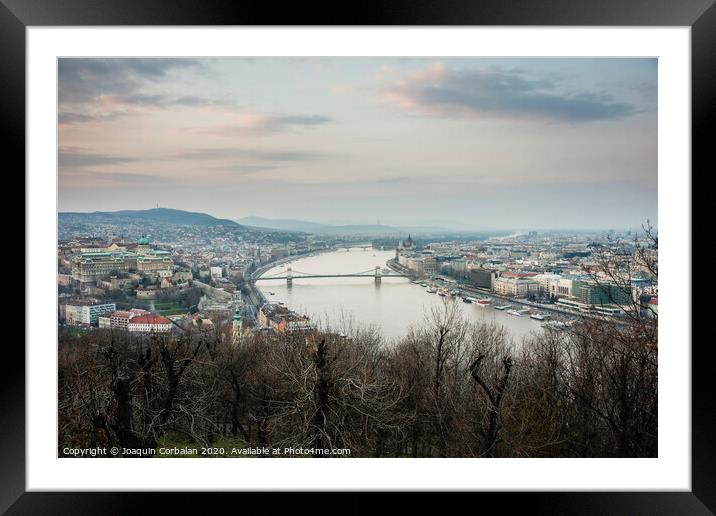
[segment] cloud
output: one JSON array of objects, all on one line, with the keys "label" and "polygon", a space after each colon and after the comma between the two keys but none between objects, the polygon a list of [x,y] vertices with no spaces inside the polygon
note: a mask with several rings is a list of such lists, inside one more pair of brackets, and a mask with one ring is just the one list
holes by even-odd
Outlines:
[{"label": "cloud", "polygon": [[249,164],[231,164],[231,165],[212,167],[210,168],[213,170],[228,172],[238,175],[249,175],[261,172],[279,169],[281,167],[277,165]]},{"label": "cloud", "polygon": [[202,61],[195,59],[165,58],[63,58],[58,61],[58,90],[60,104],[67,103],[81,103],[93,101],[103,95],[128,94],[137,91],[145,84],[155,82],[163,78],[171,71],[179,69],[199,69],[203,67]]},{"label": "cloud", "polygon": [[69,111],[60,111],[58,114],[58,124],[62,126],[109,121],[116,119],[127,112],[113,112],[93,114],[89,113],[80,113]]},{"label": "cloud", "polygon": [[519,69],[501,69],[496,67],[474,70],[455,70],[438,63],[391,84],[383,90],[385,99],[405,109],[435,116],[459,118],[467,117],[570,122],[585,122],[616,119],[632,115],[638,112],[633,105],[615,100],[610,94],[585,91],[568,92],[559,88],[559,84],[553,79],[534,77]]},{"label": "cloud", "polygon": [[374,181],[378,184],[405,184],[417,182],[416,178],[412,177],[402,176],[396,177],[389,177],[381,179]]},{"label": "cloud", "polygon": [[163,108],[170,107],[195,107],[218,106],[231,105],[227,101],[208,98],[197,96],[186,96],[176,97],[160,94],[151,94],[136,93],[125,95],[113,95],[103,97],[102,102],[109,104],[115,104],[123,106],[129,106]]},{"label": "cloud", "polygon": [[73,171],[60,173],[60,182],[63,187],[87,188],[126,187],[133,187],[144,186],[148,187],[163,186],[169,184],[169,179],[165,177],[155,175],[127,173],[103,172],[84,170],[77,170]]},{"label": "cloud", "polygon": [[139,159],[134,157],[104,154],[98,153],[88,152],[82,149],[74,147],[65,147],[59,149],[58,158],[58,164],[60,168],[67,167],[77,168],[120,164],[139,161]]},{"label": "cloud", "polygon": [[130,114],[134,110],[150,108],[223,106],[229,104],[228,101],[203,97],[198,95],[169,95],[161,92],[147,91],[158,84],[163,84],[169,81],[169,74],[175,71],[200,71],[204,69],[205,64],[201,60],[176,58],[166,59],[136,58],[119,59],[77,58],[61,58],[58,64],[58,98],[60,110],[59,123],[63,126],[111,120]]},{"label": "cloud", "polygon": [[320,115],[267,115],[251,113],[244,113],[238,117],[238,123],[225,125],[202,130],[199,132],[220,136],[228,137],[258,135],[272,134],[289,130],[293,130],[305,128],[310,128],[335,122],[333,118]]},{"label": "cloud", "polygon": [[225,147],[223,148],[211,148],[199,149],[184,153],[174,155],[173,157],[177,159],[200,160],[233,159],[250,159],[262,161],[275,161],[279,162],[304,161],[323,158],[326,154],[315,152],[311,152],[280,149],[266,149]]}]

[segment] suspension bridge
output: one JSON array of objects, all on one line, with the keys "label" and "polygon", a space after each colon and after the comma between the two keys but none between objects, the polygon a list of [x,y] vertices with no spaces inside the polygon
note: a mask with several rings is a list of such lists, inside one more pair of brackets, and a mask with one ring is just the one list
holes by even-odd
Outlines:
[{"label": "suspension bridge", "polygon": [[256,279],[257,281],[262,280],[285,280],[288,285],[292,285],[293,280],[298,279],[321,278],[373,278],[376,283],[380,283],[383,277],[411,277],[407,274],[404,274],[393,271],[385,272],[378,266],[373,269],[353,273],[335,274],[323,274],[309,273],[293,270],[290,266],[284,271],[280,271],[271,275],[264,275]]}]

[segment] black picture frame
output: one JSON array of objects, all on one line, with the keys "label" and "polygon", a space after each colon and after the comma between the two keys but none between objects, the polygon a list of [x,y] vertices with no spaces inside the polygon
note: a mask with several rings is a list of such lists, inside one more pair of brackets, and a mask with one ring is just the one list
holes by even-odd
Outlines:
[{"label": "black picture frame", "polygon": [[[349,4],[289,3],[281,5],[253,0],[94,0],[0,0],[0,115],[6,162],[16,162],[16,171],[25,166],[25,33],[27,26],[152,25],[204,26],[211,25],[458,25],[645,26],[691,26],[692,120],[692,170],[704,174],[714,168],[711,136],[716,126],[716,0],[692,0],[675,2],[668,0],[481,0],[447,0],[439,3],[426,0],[371,0]],[[557,514],[710,514],[716,511],[716,441],[716,408],[713,397],[710,339],[705,339],[692,346],[692,492],[549,493],[481,493],[482,499],[497,502],[506,511],[522,505],[531,512]],[[185,494],[91,493],[25,493],[25,351],[13,340],[5,338],[0,383],[0,466],[3,480],[0,484],[0,510],[12,514],[125,514],[150,510],[147,498],[162,497],[163,513],[172,507],[208,509],[203,501],[189,500]],[[363,512],[375,506],[374,494],[350,494],[350,502],[341,501],[341,511]],[[262,495],[240,494],[243,505],[259,501]],[[412,495],[405,501],[427,507],[423,495]],[[681,342],[674,345],[689,346],[692,342]]]}]

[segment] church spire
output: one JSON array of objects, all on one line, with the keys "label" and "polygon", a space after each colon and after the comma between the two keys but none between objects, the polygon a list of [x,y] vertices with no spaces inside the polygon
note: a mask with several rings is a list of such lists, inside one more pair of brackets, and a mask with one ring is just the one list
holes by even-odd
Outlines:
[{"label": "church spire", "polygon": [[232,325],[232,337],[234,342],[237,342],[241,335],[242,329],[243,328],[241,314],[240,309],[240,305],[237,304],[233,318]]}]

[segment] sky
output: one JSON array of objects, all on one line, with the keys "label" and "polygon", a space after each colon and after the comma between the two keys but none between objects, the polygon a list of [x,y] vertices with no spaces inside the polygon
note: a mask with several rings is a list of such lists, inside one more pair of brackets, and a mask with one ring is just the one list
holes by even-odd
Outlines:
[{"label": "sky", "polygon": [[58,64],[58,202],[60,211],[106,211],[163,207],[205,212],[220,218],[238,219],[249,215],[340,224],[376,224],[451,227],[457,229],[637,228],[647,220],[657,223],[657,59],[474,58],[259,58],[62,58]]}]

